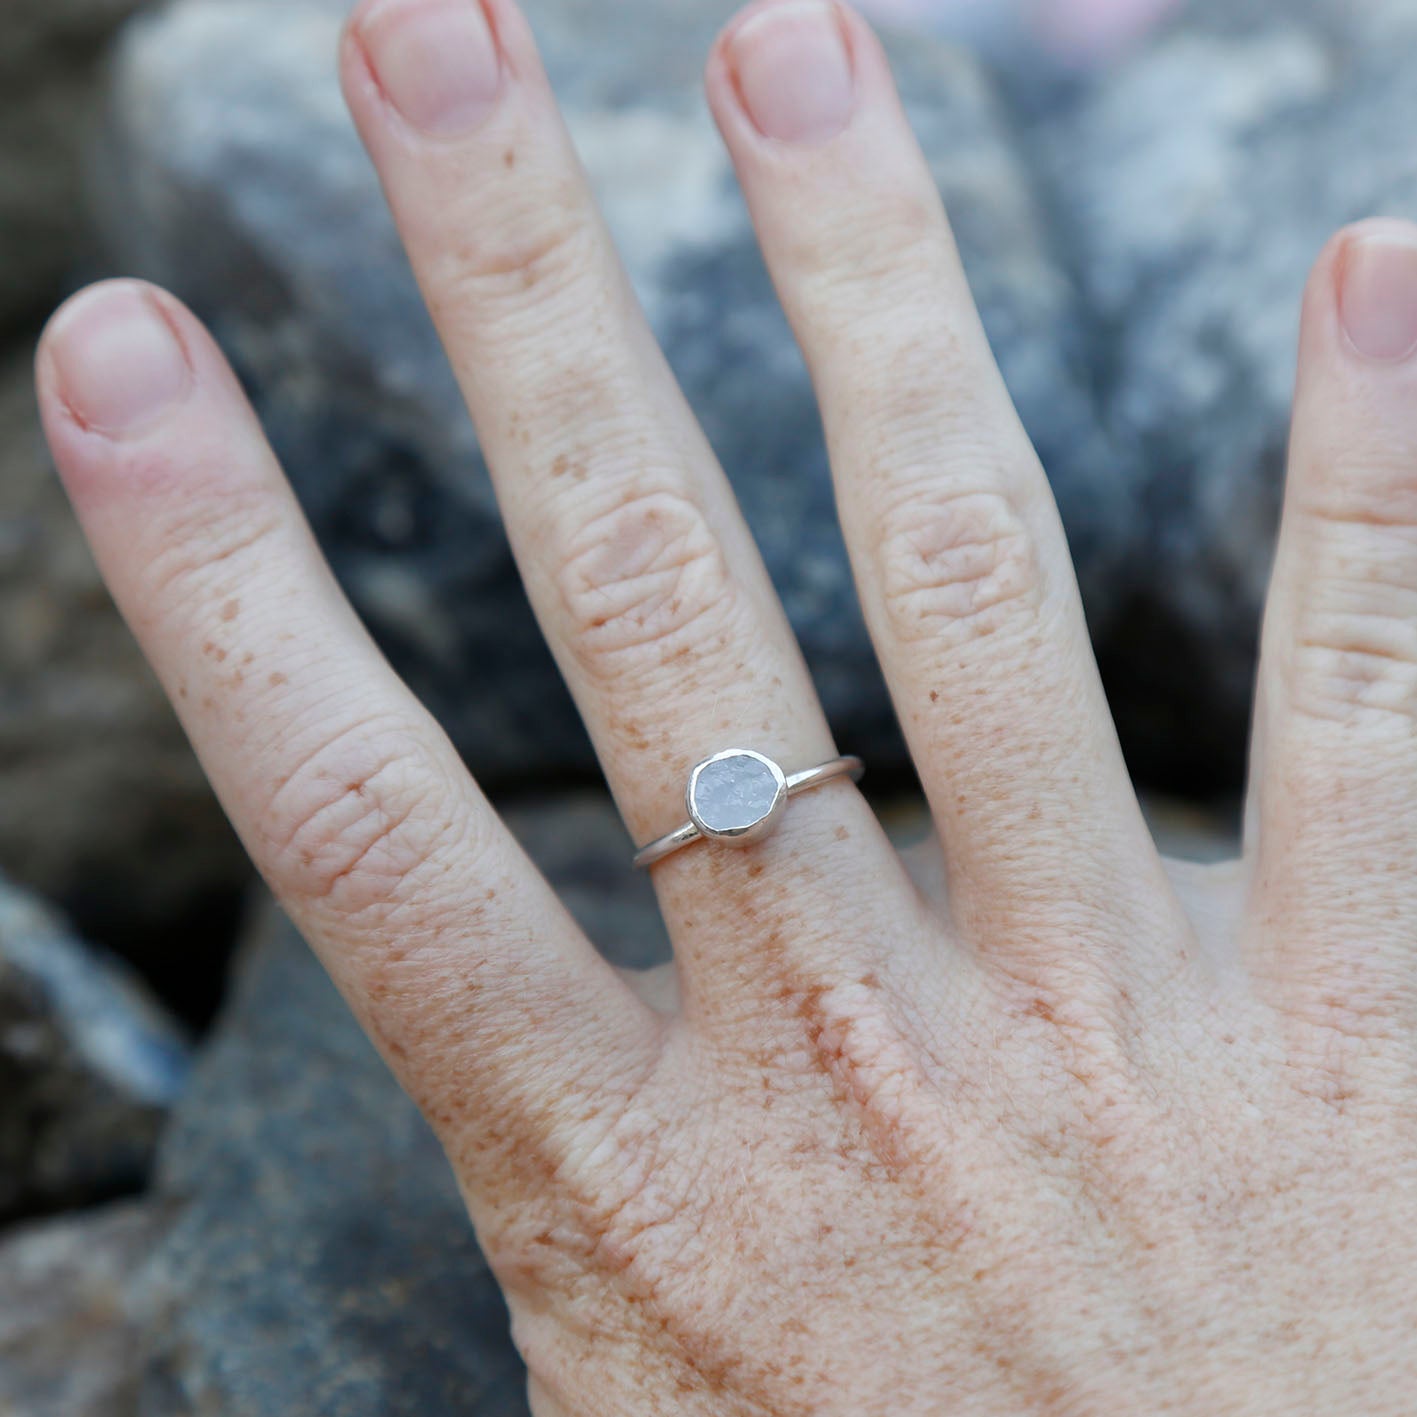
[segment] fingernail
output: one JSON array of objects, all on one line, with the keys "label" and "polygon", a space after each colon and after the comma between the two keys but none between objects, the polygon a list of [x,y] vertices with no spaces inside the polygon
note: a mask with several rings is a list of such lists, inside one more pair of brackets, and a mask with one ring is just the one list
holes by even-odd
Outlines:
[{"label": "fingernail", "polygon": [[838,14],[829,0],[785,0],[752,16],[730,37],[729,56],[742,102],[753,123],[766,137],[793,142],[822,142],[839,133],[849,121],[854,105],[854,76]]},{"label": "fingernail", "polygon": [[193,378],[184,350],[150,294],[132,285],[102,285],[81,294],[60,311],[46,336],[46,347],[52,362],[59,395],[76,420],[88,429],[113,436],[131,433],[151,423],[185,396]]},{"label": "fingernail", "polygon": [[1398,230],[1355,237],[1345,250],[1340,279],[1339,307],[1342,324],[1355,351],[1371,360],[1391,363],[1401,361],[1417,349],[1417,234]]},{"label": "fingernail", "polygon": [[501,85],[501,62],[489,23],[480,0],[388,0],[374,7],[360,23],[358,33],[375,77],[388,100],[411,125],[438,136],[454,136],[470,132],[492,111]]}]

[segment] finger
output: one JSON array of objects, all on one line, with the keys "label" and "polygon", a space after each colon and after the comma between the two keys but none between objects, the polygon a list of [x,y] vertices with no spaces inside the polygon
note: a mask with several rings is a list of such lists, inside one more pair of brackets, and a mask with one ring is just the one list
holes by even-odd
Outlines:
[{"label": "finger", "polygon": [[830,0],[778,0],[750,8],[721,38],[707,74],[711,104],[739,172],[771,273],[812,372],[825,423],[844,526],[868,622],[948,854],[950,899],[960,921],[980,944],[1009,938],[1026,949],[1040,919],[1055,921],[1072,901],[1093,924],[1105,918],[1135,939],[1155,937],[1155,902],[1170,898],[1127,776],[1094,663],[1063,533],[1042,470],[1016,418],[976,314],[933,180],[900,108],[881,47],[860,18]]},{"label": "finger", "polygon": [[[501,0],[384,0],[360,9],[351,25],[342,63],[347,98],[381,177],[419,280],[471,408],[531,601],[592,736],[627,824],[640,843],[681,825],[689,769],[726,747],[757,748],[792,772],[835,757],[835,747],[801,656],[733,496],[654,342],[599,217],[521,15]],[[834,784],[795,800],[774,840],[745,854],[696,845],[655,867],[657,887],[688,976],[706,953],[736,982],[744,957],[760,958],[759,937],[740,907],[751,876],[791,860],[792,881],[811,879],[824,916],[865,892],[874,900],[899,868],[863,802],[849,785]],[[757,901],[778,900],[796,923],[802,893],[784,885],[785,895],[752,887]]]},{"label": "finger", "polygon": [[1411,923],[1417,904],[1417,540],[1417,226],[1377,220],[1340,232],[1317,262],[1305,295],[1286,502],[1263,640],[1252,778],[1255,919],[1286,947],[1259,960],[1291,979],[1308,977],[1330,991],[1333,971],[1351,972],[1354,956],[1341,942],[1361,941],[1364,954],[1384,962],[1367,974],[1369,988],[1390,994],[1395,962],[1410,973]]},{"label": "finger", "polygon": [[490,1135],[554,1150],[562,1123],[598,1089],[621,1086],[614,1073],[648,1034],[648,1018],[579,933],[481,798],[443,734],[379,656],[335,584],[230,370],[201,326],[172,298],[135,283],[115,282],[82,293],[52,321],[37,356],[41,409],[59,470],[112,592],[175,706],[219,796],[256,863],[396,1071],[448,1140],[481,1143]]}]

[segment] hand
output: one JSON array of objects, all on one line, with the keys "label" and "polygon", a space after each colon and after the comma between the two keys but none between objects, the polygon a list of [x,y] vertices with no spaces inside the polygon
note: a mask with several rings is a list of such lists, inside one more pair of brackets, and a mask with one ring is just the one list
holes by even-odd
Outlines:
[{"label": "hand", "polygon": [[[948,902],[921,897],[855,787],[840,780],[792,800],[776,835],[744,850],[700,841],[654,868],[677,956],[677,991],[618,975],[598,958],[512,842],[430,718],[393,677],[335,587],[233,377],[196,321],[167,295],[126,282],[87,291],[55,318],[38,356],[42,405],[55,456],[111,588],[161,677],[250,852],[445,1145],[511,1309],[539,1417],[1317,1413],[1410,1412],[1417,1347],[1417,446],[1417,228],[1378,222],[1345,232],[1320,259],[1306,299],[1289,497],[1265,641],[1245,859],[1212,872],[1163,868],[1139,814],[1103,700],[1056,511],[991,360],[939,204],[868,29],[845,9],[800,0],[758,6],[730,27],[711,58],[708,91],[818,390],[861,599],[941,836]],[[358,13],[341,52],[346,89],[479,428],[527,587],[637,841],[677,826],[688,767],[721,748],[745,744],[796,770],[837,751],[786,623],[728,489],[645,327],[589,196],[521,16],[505,1],[393,0]]]}]

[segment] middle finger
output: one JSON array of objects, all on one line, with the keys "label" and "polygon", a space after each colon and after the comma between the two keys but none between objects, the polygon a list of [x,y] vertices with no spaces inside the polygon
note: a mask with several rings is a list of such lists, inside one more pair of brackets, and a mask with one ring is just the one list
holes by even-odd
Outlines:
[{"label": "middle finger", "polygon": [[[835,757],[836,749],[797,645],[724,476],[653,338],[597,212],[521,15],[505,0],[380,0],[355,14],[342,65],[350,107],[378,169],[419,281],[471,409],[533,607],[590,731],[628,826],[641,843],[681,824],[685,780],[693,763],[729,746],[755,747],[792,772]],[[795,801],[781,832],[764,849],[792,870],[774,881],[817,880],[816,897],[837,920],[848,901],[864,912],[900,869],[860,794],[836,782]],[[744,854],[698,844],[656,867],[656,881],[678,947],[693,954],[732,917],[735,938],[754,938],[739,917],[759,850]],[[797,893],[755,890],[750,898],[793,909]]]}]

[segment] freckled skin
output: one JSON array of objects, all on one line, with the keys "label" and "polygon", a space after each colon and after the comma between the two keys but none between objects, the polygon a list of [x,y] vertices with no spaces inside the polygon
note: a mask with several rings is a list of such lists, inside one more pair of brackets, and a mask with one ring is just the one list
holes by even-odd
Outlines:
[{"label": "freckled skin", "polygon": [[[201,706],[183,721],[254,860],[442,1142],[509,1307],[539,1417],[1409,1417],[1417,1387],[1417,639],[1417,360],[1391,357],[1417,297],[1417,227],[1370,222],[1341,234],[1319,261],[1305,297],[1291,479],[1259,686],[1253,790],[1243,860],[1208,869],[1161,862],[1126,776],[1045,475],[1009,408],[928,168],[906,129],[881,47],[849,9],[759,2],[722,37],[708,66],[708,95],[819,396],[841,518],[863,605],[939,838],[901,859],[857,788],[840,780],[793,799],[776,834],[741,850],[702,843],[656,866],[653,885],[675,948],[674,968],[622,977],[599,958],[470,779],[451,744],[348,612],[217,344],[171,296],[122,281],[80,295],[47,330],[36,365],[54,458],[114,595],[163,682]],[[676,392],[601,225],[524,20],[507,0],[483,0],[498,88],[472,128],[426,133],[375,74],[378,26],[455,11],[465,51],[474,8],[364,2],[340,51],[346,90],[475,420],[530,599],[598,750],[630,837],[644,842],[681,820],[692,764],[749,737],[790,772],[834,755],[834,737],[722,470]],[[777,122],[795,120],[782,96],[847,104],[837,125],[769,135],[746,110],[775,44],[779,71],[758,93]],[[1364,357],[1340,309],[1345,291],[1384,348]],[[435,46],[419,105],[465,69]],[[126,339],[165,376],[113,357]],[[141,394],[143,418],[113,421]]]},{"label": "freckled skin", "polygon": [[[1417,1146],[1382,1116],[1393,1100],[1379,1086],[1367,1128],[1293,1077],[1277,1095],[1262,1054],[1282,1036],[1285,1022],[1254,1002],[1187,999],[1199,1012],[1192,1044],[1168,1043],[1179,1009],[1158,1008],[1147,1065],[1116,1047],[1120,1000],[1100,1014],[1017,988],[978,994],[971,1007],[1012,1016],[1007,1048],[949,1045],[893,992],[889,971],[871,971],[853,984],[782,980],[775,1046],[758,1055],[751,1090],[720,1078],[711,1118],[683,1106],[709,1062],[686,1044],[625,1108],[613,1172],[561,1173],[560,1199],[538,1208],[535,1237],[510,1213],[484,1236],[508,1291],[548,1414],[655,1412],[952,1417],[956,1414],[1240,1414],[1348,1412],[1348,1391],[1390,1391],[1360,1410],[1399,1414],[1415,1354],[1397,1336],[1417,1312],[1407,1274],[1417,1246],[1354,1221],[1368,1207],[1417,1219]],[[1227,1026],[1262,1043],[1240,1074],[1204,1040]],[[1242,1116],[1228,1098],[1269,1094],[1269,1111]],[[1184,1083],[1162,1096],[1144,1074],[1161,1066]],[[597,1334],[590,1367],[572,1335]],[[1368,1285],[1399,1308],[1376,1317]],[[1099,1264],[1119,1282],[1099,1284]]]}]

